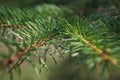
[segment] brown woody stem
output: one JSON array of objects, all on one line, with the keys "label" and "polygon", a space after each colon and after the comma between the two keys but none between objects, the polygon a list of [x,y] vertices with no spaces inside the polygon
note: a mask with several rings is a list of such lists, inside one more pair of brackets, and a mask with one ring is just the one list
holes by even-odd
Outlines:
[{"label": "brown woody stem", "polygon": [[81,40],[91,47],[92,49],[99,53],[100,56],[105,60],[107,60],[111,62],[112,64],[117,65],[118,61],[117,63],[117,60],[109,55],[108,54],[106,51],[104,51],[93,44],[86,39],[82,37],[81,36]]},{"label": "brown woody stem", "polygon": [[12,25],[9,25],[4,23],[0,23],[0,27],[5,28],[20,28],[22,26],[20,25],[14,25],[16,24]]},{"label": "brown woody stem", "polygon": [[51,38],[49,37],[47,38],[46,38],[36,43],[31,46],[29,46],[22,51],[21,51],[14,55],[9,59],[7,59],[4,61],[4,65],[7,66],[11,64],[16,64],[22,57],[23,56],[26,54],[33,48],[41,46],[47,41]]}]

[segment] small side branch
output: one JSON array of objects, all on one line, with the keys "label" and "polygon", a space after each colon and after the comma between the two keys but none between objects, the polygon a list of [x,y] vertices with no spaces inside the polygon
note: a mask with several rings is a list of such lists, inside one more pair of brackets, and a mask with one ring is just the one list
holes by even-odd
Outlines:
[{"label": "small side branch", "polygon": [[42,40],[37,43],[36,43],[31,46],[29,46],[22,51],[21,51],[14,55],[10,58],[5,60],[4,63],[4,64],[6,67],[10,65],[11,64],[16,64],[22,57],[23,56],[26,54],[33,48],[41,46],[47,41],[51,38],[49,37],[47,38],[46,38]]},{"label": "small side branch", "polygon": [[117,63],[117,60],[109,55],[108,54],[106,51],[104,51],[90,42],[86,39],[82,37],[81,36],[81,40],[91,47],[92,49],[99,53],[99,54],[104,60],[108,60],[110,62],[114,65],[117,65],[118,61]]},{"label": "small side branch", "polygon": [[21,25],[15,25],[15,24],[13,25],[9,25],[4,23],[0,23],[0,28],[15,28],[16,29],[22,27]]}]

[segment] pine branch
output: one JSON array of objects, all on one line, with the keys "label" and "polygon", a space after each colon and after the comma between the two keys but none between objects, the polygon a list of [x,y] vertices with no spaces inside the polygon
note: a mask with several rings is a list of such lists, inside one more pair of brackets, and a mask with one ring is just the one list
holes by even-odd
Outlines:
[{"label": "pine branch", "polygon": [[[44,66],[47,70],[47,66],[45,62],[46,60],[46,53],[50,53],[49,54],[52,58],[57,65],[57,62],[54,56],[56,52],[57,53],[63,58],[62,52],[63,53],[68,53],[71,55],[75,53],[78,53],[74,55],[78,57],[77,59],[82,63],[88,64],[92,69],[101,62],[106,63],[106,62],[111,64],[110,66],[120,66],[119,63],[120,39],[119,33],[120,33],[119,25],[119,20],[108,19],[106,20],[101,20],[99,19],[94,21],[90,21],[87,19],[82,19],[78,16],[73,19],[68,20],[59,18],[59,17],[63,17],[64,15],[61,9],[52,5],[52,6],[48,6],[44,5],[43,7],[41,6],[37,6],[31,9],[24,9],[9,7],[11,8],[5,7],[0,7],[0,43],[1,43],[7,48],[8,52],[8,54],[1,54],[4,56],[0,56],[0,59],[5,59],[1,61],[5,67],[9,67],[10,65],[14,65],[13,66],[10,70],[14,69],[14,66],[17,67],[25,60],[31,63],[32,65],[35,69],[37,73],[38,74],[41,69],[41,65],[42,67]],[[44,48],[45,52],[44,59],[42,59],[40,52],[39,52],[43,46],[44,44]],[[30,55],[35,55],[40,63],[37,63],[30,58]],[[51,10],[51,7],[54,7],[58,10],[58,13],[54,12],[54,8]],[[50,49],[51,46],[56,49]],[[51,11],[48,11],[49,7]],[[103,66],[105,65],[103,64],[99,64]],[[92,64],[93,62],[92,67],[91,66],[91,62]],[[15,50],[12,48],[15,47]],[[24,59],[22,58],[25,57]]]},{"label": "pine branch", "polygon": [[[119,47],[120,38],[118,34],[119,32],[119,27],[116,27],[120,24],[116,24],[120,21],[119,20],[115,22],[111,23],[113,25],[110,25],[111,20],[103,20],[105,19],[100,20],[100,19],[96,21],[89,21],[89,19],[85,19],[77,17],[73,17],[75,18],[70,19],[68,23],[68,21],[64,21],[64,23],[66,27],[66,35],[69,36],[67,40],[66,38],[66,41],[70,42],[72,48],[70,52],[72,53],[71,56],[76,57],[78,62],[80,65],[87,64],[88,66],[88,70],[94,71],[93,70],[93,69],[96,70],[98,65],[101,66],[101,70],[106,70],[109,74],[109,71],[112,71],[111,67],[115,66],[114,67],[115,69],[119,67],[120,66],[119,61],[119,57],[118,57],[120,49]],[[109,66],[104,66],[105,63],[110,64]],[[105,71],[101,71],[101,74],[105,73],[103,72]],[[108,70],[107,71],[108,67],[110,70]],[[114,28],[113,26],[114,24]]]},{"label": "pine branch", "polygon": [[[33,8],[29,9],[24,9],[9,7],[0,7],[0,36],[0,42],[4,44],[5,44],[6,48],[7,46],[9,57],[6,53],[7,58],[4,58],[3,56],[3,60],[0,61],[6,67],[13,64],[13,66],[17,64],[18,62],[22,60],[22,57],[28,55],[32,55],[27,53],[31,53],[33,54],[31,50],[37,47],[39,47],[39,48],[45,44],[45,42],[49,41],[49,40],[51,37],[55,39],[54,37],[58,34],[62,29],[59,23],[59,19],[58,16],[61,11],[62,14],[59,16],[64,16],[62,11],[62,9],[56,7],[56,11],[58,8],[58,13],[54,12],[54,10],[52,10],[50,14],[48,13],[46,13],[46,9],[48,9],[49,5],[45,5],[43,9],[42,6],[37,6]],[[40,55],[37,50],[38,49],[34,50],[35,56],[36,56]],[[53,5],[49,8],[51,9],[56,6],[54,6]],[[17,48],[14,50],[12,49],[13,47],[14,46]],[[12,53],[11,49],[12,50],[14,51]],[[19,63],[21,64],[23,61]],[[27,60],[26,58],[25,60]],[[42,62],[41,64],[43,64]],[[54,14],[56,15],[53,15]],[[38,58],[39,60],[39,57]]]},{"label": "pine branch", "polygon": [[81,36],[81,40],[87,44],[88,45],[100,55],[104,60],[108,60],[110,62],[114,65],[118,65],[118,63],[116,59],[111,57],[112,56],[109,56],[107,52],[99,48],[93,44],[89,42],[89,41],[82,37]]},{"label": "pine branch", "polygon": [[16,64],[22,57],[23,56],[27,53],[33,48],[35,48],[41,46],[47,41],[51,38],[49,37],[47,38],[42,40],[37,43],[33,44],[33,45],[26,48],[22,51],[18,52],[15,56],[14,54],[10,59],[6,59],[4,62],[5,66],[7,66],[11,64]]}]

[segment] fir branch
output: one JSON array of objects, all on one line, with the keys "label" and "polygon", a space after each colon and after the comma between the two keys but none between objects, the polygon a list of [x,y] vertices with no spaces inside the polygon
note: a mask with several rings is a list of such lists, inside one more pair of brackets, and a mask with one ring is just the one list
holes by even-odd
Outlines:
[{"label": "fir branch", "polygon": [[[117,55],[119,54],[117,54],[120,49],[114,49],[118,47],[119,47],[119,37],[120,39],[119,35],[116,35],[116,31],[113,31],[112,33],[111,28],[113,26],[107,25],[105,24],[107,23],[104,23],[100,20],[95,21],[91,22],[88,21],[88,19],[82,19],[78,17],[76,17],[72,19],[70,23],[65,21],[66,27],[66,33],[69,37],[70,38],[66,41],[69,41],[71,44],[73,49],[72,50],[73,55],[75,53],[81,53],[77,55],[82,59],[79,60],[82,60],[81,63],[88,63],[86,62],[90,60],[90,59],[94,60],[94,58],[102,57],[100,58],[103,58],[99,61],[95,63],[95,65],[99,64],[102,61],[106,62],[106,61],[114,66],[119,66],[119,61]],[[116,29],[118,28],[112,28],[112,30]],[[109,24],[109,20],[105,20],[108,21]],[[85,59],[84,56],[86,56],[86,57]],[[87,58],[87,56],[88,56],[90,57]],[[116,26],[115,23],[114,26]],[[112,36],[115,35],[114,37]],[[89,64],[90,66],[90,63]]]},{"label": "fir branch", "polygon": [[95,45],[91,43],[91,42],[86,39],[82,37],[81,36],[81,40],[87,44],[88,45],[94,50],[105,60],[106,60],[110,61],[113,65],[117,65],[118,63],[116,59],[110,56],[109,56],[107,52],[101,49]]},{"label": "fir branch", "polygon": [[[118,65],[119,61],[118,57],[113,57],[112,55],[116,56],[120,54],[116,54],[120,49],[117,50],[116,48],[120,48],[119,47],[118,43],[120,42],[119,32],[118,25],[119,27],[119,22],[113,21],[108,21],[108,18],[105,24],[101,20],[94,21],[89,23],[88,19],[84,20],[79,18],[80,17],[75,18],[75,21],[67,22],[64,23],[64,19],[60,19],[60,23],[58,19],[58,18],[64,16],[64,12],[60,9],[56,7],[55,11],[58,10],[57,14],[56,12],[54,12],[54,7],[52,10],[52,5],[50,9],[48,8],[49,6],[45,5],[44,7],[40,6],[36,6],[35,8],[29,9],[24,9],[4,7],[0,7],[0,26],[1,30],[0,31],[2,36],[0,38],[1,43],[5,44],[5,46],[7,46],[9,56],[4,60],[3,61],[3,65],[6,67],[11,67],[10,65],[14,65],[10,68],[9,73],[13,69],[20,66],[21,63],[25,60],[28,60],[33,66],[35,68],[37,67],[39,71],[39,67],[41,63],[41,65],[46,65],[44,61],[46,61],[41,58],[41,56],[36,48],[40,47],[46,43],[47,41],[47,45],[53,45],[55,49],[52,51],[51,49],[47,49],[47,53],[49,53],[53,59],[56,64],[57,64],[56,59],[55,61],[54,53],[60,53],[61,57],[63,57],[60,52],[70,52],[70,56],[72,53],[72,51],[77,53],[83,50],[83,51],[80,55],[81,58],[82,56],[82,62],[88,63],[90,67],[92,62],[94,65],[92,63],[92,67],[92,68],[104,60],[113,65]],[[35,63],[29,56],[33,54],[38,57],[39,63],[40,64]],[[69,39],[67,38],[71,38],[71,44],[69,45],[69,40],[66,44],[62,42],[63,37]],[[9,28],[7,32],[5,33],[8,33],[7,36],[3,37],[4,32],[8,29],[5,28]],[[13,52],[11,48],[15,47],[14,46],[18,49],[17,50]],[[98,60],[97,59],[95,63],[94,62],[93,60],[98,58],[98,57],[103,59]],[[76,45],[71,46],[72,43],[72,39],[74,44]],[[51,43],[48,42],[52,37]],[[49,13],[49,10],[51,10],[51,13]],[[11,28],[16,30],[10,30]],[[110,25],[111,22],[114,23]],[[77,38],[73,40],[72,38]],[[46,58],[46,53],[45,55],[45,60]],[[60,34],[61,35],[63,36],[61,38]],[[86,49],[86,52],[84,52],[85,49]],[[114,52],[110,52],[110,50],[112,51]],[[88,57],[86,57],[86,53]],[[23,60],[22,58],[25,56]],[[112,22],[117,22],[115,23]],[[115,26],[113,25],[116,24]],[[52,39],[54,38],[55,40]],[[70,46],[65,46],[68,45]],[[57,49],[58,51],[55,50]],[[91,51],[90,53],[88,52]],[[94,59],[92,60],[89,59]]]},{"label": "fir branch", "polygon": [[22,57],[23,56],[29,52],[32,48],[35,48],[41,46],[47,41],[51,38],[49,37],[47,38],[46,38],[34,44],[33,45],[26,48],[22,51],[18,52],[17,54],[12,56],[10,59],[6,59],[4,62],[4,65],[7,66],[11,64],[16,64]]}]

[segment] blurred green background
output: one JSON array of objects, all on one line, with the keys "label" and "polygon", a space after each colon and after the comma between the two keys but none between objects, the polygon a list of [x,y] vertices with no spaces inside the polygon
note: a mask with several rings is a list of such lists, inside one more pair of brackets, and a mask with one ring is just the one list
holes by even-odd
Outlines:
[{"label": "blurred green background", "polygon": [[[70,8],[73,12],[79,15],[87,15],[95,13],[95,14],[97,13],[107,15],[114,15],[118,14],[118,11],[120,9],[119,7],[120,1],[118,0],[0,0],[1,5],[2,4],[6,3],[8,4],[12,3],[10,4],[15,5],[22,7],[31,7],[37,5],[44,4],[44,3],[48,4],[52,4],[56,5],[60,7],[64,7],[62,6]],[[118,9],[118,10],[116,10],[116,6]]]}]

